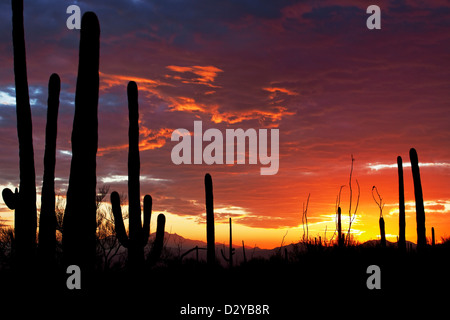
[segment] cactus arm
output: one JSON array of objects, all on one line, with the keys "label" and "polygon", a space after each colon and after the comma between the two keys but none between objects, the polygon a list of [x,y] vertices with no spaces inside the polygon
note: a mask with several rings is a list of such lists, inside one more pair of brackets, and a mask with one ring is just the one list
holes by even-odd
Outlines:
[{"label": "cactus arm", "polygon": [[226,257],[222,248],[220,251],[223,258],[226,262],[229,262],[229,259],[227,258]]},{"label": "cactus arm", "polygon": [[165,215],[163,214],[159,214],[157,220],[157,228],[155,240],[154,240],[151,252],[150,253],[150,263],[153,264],[160,258],[162,251],[164,243],[165,224],[166,220]]},{"label": "cactus arm", "polygon": [[126,232],[124,224],[123,219],[120,203],[120,197],[118,193],[114,191],[114,192],[111,193],[111,202],[114,220],[115,226],[115,230],[117,237],[119,241],[124,247],[128,248],[128,243],[129,241]]},{"label": "cactus arm", "polygon": [[14,194],[9,188],[5,188],[2,192],[2,196],[5,203],[8,207],[9,209],[13,210],[17,207],[16,206],[18,199],[18,191],[16,187]]}]

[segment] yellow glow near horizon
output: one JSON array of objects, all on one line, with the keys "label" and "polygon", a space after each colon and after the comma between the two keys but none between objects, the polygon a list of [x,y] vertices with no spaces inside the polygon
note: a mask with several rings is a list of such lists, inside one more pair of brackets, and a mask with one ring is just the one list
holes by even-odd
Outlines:
[{"label": "yellow glow near horizon", "polygon": [[[282,242],[286,245],[299,242],[303,235],[303,227],[300,222],[298,226],[279,228],[251,227],[238,223],[239,217],[243,217],[249,214],[244,208],[236,206],[231,206],[224,208],[216,208],[215,235],[216,243],[228,245],[229,241],[229,233],[228,212],[233,219],[233,245],[237,247],[241,246],[243,240],[247,247],[259,247],[265,249],[270,249],[280,246]],[[166,232],[179,235],[187,239],[202,241],[206,242],[206,225],[204,215],[196,216],[183,216],[164,211],[152,211],[151,231],[152,235],[156,230],[157,215],[163,212],[166,216]],[[379,239],[379,227],[378,223],[379,215],[378,208],[364,203],[359,210],[352,224],[351,233],[356,241],[362,243],[369,240]],[[427,237],[431,240],[431,226],[436,228],[436,243],[440,242],[441,237],[448,237],[447,231],[450,225],[444,218],[443,212],[447,212],[450,208],[450,200],[429,200],[424,202],[427,215],[427,223],[426,227]],[[323,241],[330,241],[336,229],[335,214],[310,214],[308,226],[308,234],[310,239],[319,238]],[[386,228],[386,237],[388,241],[396,242],[398,233],[398,206],[394,203],[387,203],[383,212]],[[406,241],[416,242],[415,201],[406,201]],[[7,226],[13,226],[14,216],[14,211],[8,209],[4,203],[0,201],[0,215]],[[349,218],[348,213],[342,212],[342,229],[344,233],[348,233],[348,224]],[[40,197],[38,196],[38,209],[40,206]],[[106,201],[103,206],[111,206]],[[125,213],[128,206],[124,206]],[[124,225],[128,226],[127,220]],[[12,186],[3,186],[12,188]]]}]

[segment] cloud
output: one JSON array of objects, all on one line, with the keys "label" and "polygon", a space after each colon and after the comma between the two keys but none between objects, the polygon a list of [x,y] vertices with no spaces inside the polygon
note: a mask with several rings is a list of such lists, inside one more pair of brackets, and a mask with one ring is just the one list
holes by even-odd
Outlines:
[{"label": "cloud", "polygon": [[[360,231],[371,226],[377,231],[377,209],[369,192],[373,184],[379,186],[387,200],[396,201],[395,169],[395,157],[412,146],[420,151],[421,167],[430,168],[423,177],[424,198],[447,200],[448,180],[446,176],[450,154],[448,70],[450,11],[447,1],[396,1],[382,4],[382,30],[373,33],[365,27],[367,5],[358,0],[291,1],[241,0],[221,1],[201,0],[193,2],[164,0],[133,2],[122,0],[83,2],[82,11],[93,10],[98,14],[101,26],[98,177],[110,183],[120,191],[126,191],[124,180],[127,171],[128,129],[126,86],[128,81],[136,81],[139,86],[141,171],[143,176],[165,181],[141,180],[142,193],[152,193],[155,209],[170,212],[181,217],[197,217],[204,213],[204,172],[211,172],[215,185],[215,197],[223,219],[230,214],[242,225],[268,228],[295,227],[299,225],[302,195],[311,193],[310,217],[318,233],[329,221],[328,230],[334,229],[333,219],[313,220],[334,211],[334,202],[339,185],[348,182],[349,154],[355,154],[355,172],[361,184],[361,221]],[[45,130],[47,81],[51,72],[60,73],[62,81],[57,148],[57,186],[65,191],[70,165],[70,136],[72,127],[78,55],[79,32],[66,30],[64,2],[49,7],[46,1],[34,1],[24,5],[28,71],[31,97],[35,103],[32,109],[37,185],[41,183]],[[194,165],[176,166],[169,160],[172,143],[168,140],[174,128],[191,128],[193,120],[202,120],[205,128],[259,128],[276,127],[280,129],[280,171],[269,179],[259,177],[259,166]],[[15,111],[11,34],[6,31],[0,35],[0,55],[4,64],[0,78],[0,176],[3,184],[18,185],[18,153]],[[2,30],[11,30],[10,4],[2,3],[0,7],[0,26]],[[445,216],[447,203],[429,204],[430,216]],[[378,232],[368,229],[368,237]],[[405,178],[405,193],[409,182]]]},{"label": "cloud", "polygon": [[[170,138],[173,130],[166,128],[161,128],[158,130],[153,130],[141,125],[140,124],[139,133],[139,151],[151,150],[163,147]],[[102,147],[98,148],[97,156],[102,156],[106,153],[118,151],[123,150],[128,150],[129,146],[127,143],[122,145],[111,145],[106,147]]]},{"label": "cloud", "polygon": [[[398,164],[397,163],[393,164],[384,164],[380,163],[374,164],[370,163],[366,166],[370,169],[376,171],[385,169],[398,168]],[[431,163],[426,163],[428,162],[422,163],[420,161],[419,166],[420,167],[443,168],[446,168],[450,169],[450,163],[443,162]],[[411,163],[407,162],[403,163],[403,167],[411,167]]]},{"label": "cloud", "polygon": [[[128,175],[112,175],[105,177],[101,177],[100,179],[104,184],[119,183],[123,183],[128,182]],[[154,183],[169,182],[172,181],[168,179],[156,178],[144,175],[140,175],[140,182],[143,183]]]},{"label": "cloud", "polygon": [[[219,88],[221,87],[212,84],[217,76],[219,72],[223,72],[223,70],[213,66],[201,66],[183,67],[171,65],[166,67],[168,69],[175,72],[180,73],[191,73],[197,76],[191,78],[187,77],[183,78],[178,76],[172,76],[173,79],[179,80],[185,83],[200,84],[208,86],[214,88]],[[171,77],[169,74],[167,77]]]},{"label": "cloud", "polygon": [[16,100],[14,96],[12,96],[9,92],[1,91],[0,92],[0,104],[6,106],[11,106],[15,107],[16,103]]},{"label": "cloud", "polygon": [[[273,93],[284,93],[288,95],[297,95],[299,94],[291,90],[285,88],[277,87],[265,87],[267,88],[263,88],[263,90]],[[276,95],[271,95],[272,100],[273,98]]]}]

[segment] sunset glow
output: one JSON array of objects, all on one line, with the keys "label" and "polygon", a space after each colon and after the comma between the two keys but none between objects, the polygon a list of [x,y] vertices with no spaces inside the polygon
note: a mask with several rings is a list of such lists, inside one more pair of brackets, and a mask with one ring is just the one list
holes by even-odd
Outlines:
[{"label": "sunset glow", "polygon": [[[127,193],[128,116],[126,88],[128,81],[135,81],[139,88],[141,188],[141,199],[146,193],[153,196],[152,234],[158,212],[166,215],[166,231],[206,242],[204,175],[210,172],[213,182],[217,244],[228,242],[228,218],[232,217],[234,245],[267,248],[300,241],[303,235],[302,210],[310,193],[308,212],[308,237],[331,240],[336,228],[336,199],[343,184],[340,203],[345,234],[356,205],[358,180],[360,188],[360,200],[350,232],[358,242],[379,238],[379,210],[371,195],[375,185],[386,204],[383,210],[387,241],[396,242],[398,233],[398,193],[397,156],[403,157],[406,215],[406,240],[416,242],[415,202],[409,152],[413,146],[418,152],[425,206],[427,237],[431,237],[431,227],[435,228],[437,241],[450,235],[450,42],[448,2],[434,1],[424,4],[415,1],[391,2],[383,7],[383,29],[370,31],[365,27],[366,3],[352,0],[326,1],[319,2],[273,1],[251,2],[246,5],[217,1],[213,7],[203,1],[180,3],[159,0],[155,6],[146,1],[107,1],[80,4],[83,12],[92,10],[97,13],[101,25],[99,123],[97,163],[97,186],[108,184],[112,192]],[[42,183],[48,79],[52,71],[61,75],[61,89],[56,162],[56,193],[64,197],[67,191],[71,154],[70,137],[73,123],[79,32],[65,27],[67,0],[50,6],[42,1],[29,2],[25,8],[28,80],[32,105],[36,182],[39,193]],[[226,129],[279,129],[279,169],[276,175],[262,176],[259,165],[245,164],[173,164],[171,134],[180,127],[193,132],[193,123],[202,120],[203,129],[216,128],[224,134]],[[14,189],[19,183],[19,176],[10,10],[8,2],[0,4],[0,55],[3,61],[0,79],[0,186]],[[0,200],[0,213],[6,224],[13,224],[13,212]],[[352,204],[349,183],[352,154],[355,160],[352,175]]]}]

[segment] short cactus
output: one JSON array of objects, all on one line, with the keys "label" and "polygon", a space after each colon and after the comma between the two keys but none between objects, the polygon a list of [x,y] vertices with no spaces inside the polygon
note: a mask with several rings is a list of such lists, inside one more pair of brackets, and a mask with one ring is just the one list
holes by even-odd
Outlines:
[{"label": "short cactus", "polygon": [[[380,238],[381,236],[380,242],[382,248],[386,247],[385,227],[385,224],[382,211],[384,207],[383,199],[380,195],[376,186],[372,186],[372,194],[373,198],[377,205],[380,211],[379,225],[380,229]],[[376,192],[377,198],[375,196],[374,191]]]},{"label": "short cactus", "polygon": [[431,228],[432,234],[432,247],[436,246],[435,245],[435,231],[434,227]]},{"label": "short cactus", "polygon": [[404,190],[403,167],[402,163],[402,159],[399,155],[397,158],[398,170],[399,192],[399,231],[398,248],[402,251],[406,251],[406,243],[405,230],[406,224],[405,213]]},{"label": "short cactus", "polygon": [[205,176],[205,184],[206,214],[207,242],[207,264],[212,267],[215,263],[215,238],[214,215],[213,192],[213,187],[211,175],[208,172]]},{"label": "short cactus", "polygon": [[345,242],[344,235],[342,233],[341,213],[341,209],[339,206],[338,208],[338,228],[337,226],[338,232],[338,247],[343,247],[344,245],[344,240]]},{"label": "short cactus", "polygon": [[235,253],[235,248],[233,248],[232,241],[232,220],[233,219],[229,218],[229,258],[226,258],[226,257],[223,250],[221,248],[221,252],[223,259],[229,263],[229,267],[232,268],[233,266],[233,256]]}]

